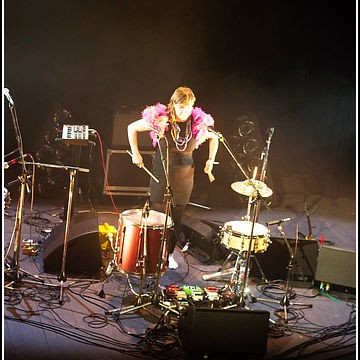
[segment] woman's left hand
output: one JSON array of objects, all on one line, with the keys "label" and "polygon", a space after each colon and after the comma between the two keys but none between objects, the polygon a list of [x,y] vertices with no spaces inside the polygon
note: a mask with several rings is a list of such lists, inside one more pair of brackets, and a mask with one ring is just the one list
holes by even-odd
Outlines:
[{"label": "woman's left hand", "polygon": [[206,162],[204,169],[204,171],[207,175],[208,173],[209,181],[212,182],[216,179],[215,178],[212,173],[214,162],[214,160],[210,159],[209,158]]},{"label": "woman's left hand", "polygon": [[204,172],[208,174],[212,172],[214,163],[214,161],[210,159],[208,159],[205,164],[204,171]]}]

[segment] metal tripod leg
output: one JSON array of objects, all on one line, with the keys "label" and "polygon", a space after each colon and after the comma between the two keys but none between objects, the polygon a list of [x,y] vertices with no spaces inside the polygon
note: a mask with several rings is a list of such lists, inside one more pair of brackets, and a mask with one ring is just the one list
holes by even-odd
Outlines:
[{"label": "metal tripod leg", "polygon": [[232,256],[238,254],[234,251],[231,251],[223,263],[218,270],[218,271],[211,274],[206,274],[202,276],[202,279],[205,280],[209,280],[216,277],[220,277],[226,275],[228,275],[232,273],[234,269],[234,267],[226,269],[224,269],[225,266],[229,261]]},{"label": "metal tripod leg", "polygon": [[258,268],[261,274],[261,277],[264,282],[267,283],[268,281],[262,268],[256,256],[256,254],[254,254],[253,257],[254,258]]}]

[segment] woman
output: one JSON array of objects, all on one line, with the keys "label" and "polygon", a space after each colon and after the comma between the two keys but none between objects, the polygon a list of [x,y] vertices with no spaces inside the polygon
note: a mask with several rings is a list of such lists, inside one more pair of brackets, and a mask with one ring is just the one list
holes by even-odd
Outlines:
[{"label": "woman", "polygon": [[153,162],[153,174],[159,181],[159,184],[151,178],[150,187],[151,208],[157,211],[165,212],[167,200],[163,198],[166,191],[166,179],[161,154],[166,161],[167,147],[169,152],[169,182],[172,201],[172,210],[171,215],[174,225],[174,234],[169,241],[169,269],[175,269],[179,266],[174,259],[173,253],[176,245],[177,238],[181,232],[181,217],[190,199],[194,180],[194,164],[192,154],[204,141],[209,140],[209,155],[203,171],[208,174],[210,182],[214,180],[212,173],[213,166],[218,147],[218,137],[207,129],[215,124],[212,116],[206,113],[200,107],[194,107],[195,95],[189,87],[180,87],[175,90],[167,106],[159,103],[148,107],[142,112],[142,119],[135,121],[128,126],[128,137],[132,153],[132,162],[141,168],[144,164],[139,150],[137,132],[149,131],[152,142],[156,150]]}]

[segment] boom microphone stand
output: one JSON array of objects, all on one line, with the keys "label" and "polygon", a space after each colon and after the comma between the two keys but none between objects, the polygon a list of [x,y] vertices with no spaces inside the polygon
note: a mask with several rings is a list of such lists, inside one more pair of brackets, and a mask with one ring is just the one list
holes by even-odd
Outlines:
[{"label": "boom microphone stand", "polygon": [[169,148],[168,141],[165,135],[164,138],[166,145],[166,162],[164,157],[160,142],[160,136],[161,135],[157,134],[157,141],[160,157],[164,172],[166,183],[166,188],[164,198],[166,202],[164,227],[162,235],[157,266],[158,266],[157,273],[157,277],[155,285],[155,292],[153,298],[154,303],[158,304],[160,300],[159,288],[161,273],[162,266],[165,260],[167,260],[163,258],[163,255],[165,244],[168,241],[167,236],[167,229],[168,219],[170,216],[171,210],[173,206],[173,201],[169,178]]},{"label": "boom microphone stand", "polygon": [[13,281],[16,282],[20,280],[20,267],[19,263],[20,255],[20,251],[21,233],[23,218],[23,211],[25,195],[25,189],[29,190],[27,182],[27,170],[24,163],[24,155],[22,139],[15,106],[14,102],[11,97],[7,88],[4,89],[4,94],[8,100],[9,106],[15,132],[18,149],[20,154],[22,169],[22,173],[19,178],[20,182],[20,196],[18,202],[16,213],[15,224],[15,238],[13,252],[13,258],[10,267],[14,272],[13,277]]},{"label": "boom microphone stand", "polygon": [[[288,307],[293,305],[296,306],[302,306],[311,308],[313,304],[298,303],[290,302],[292,287],[293,267],[294,261],[299,268],[302,276],[304,279],[304,276],[299,266],[296,261],[294,252],[293,252],[282,228],[281,224],[284,220],[278,220],[277,225],[282,238],[283,238],[287,248],[290,256],[289,261],[287,268],[287,278],[285,288],[285,293],[283,297],[280,301],[276,300],[258,298],[257,300],[260,300],[266,302],[270,302],[279,304],[283,306],[284,320],[285,323],[288,323]],[[296,241],[295,252],[297,248],[298,234],[298,228],[296,225]]]},{"label": "boom microphone stand", "polygon": [[9,89],[5,88],[4,93],[9,103],[9,107],[14,127],[16,137],[16,141],[18,146],[17,150],[19,151],[21,160],[19,162],[22,166],[22,173],[19,178],[20,184],[20,194],[16,211],[16,215],[15,219],[14,228],[15,239],[13,247],[13,257],[11,263],[6,270],[11,273],[11,281],[4,287],[11,287],[12,284],[17,283],[22,280],[20,272],[30,275],[36,279],[36,281],[27,280],[28,282],[35,283],[39,281],[43,284],[44,282],[36,276],[28,273],[20,268],[20,248],[22,228],[25,197],[25,192],[30,193],[27,171],[24,159],[27,155],[24,155],[22,138],[16,110],[14,102],[9,93]]},{"label": "boom microphone stand", "polygon": [[[167,226],[173,204],[172,194],[169,181],[169,158],[168,143],[166,137],[164,137],[167,147],[166,160],[165,160],[160,143],[160,138],[158,133],[157,140],[160,156],[166,180],[166,190],[164,196],[166,202],[164,226],[162,234],[158,260],[157,263],[157,267],[155,289],[149,302],[142,303],[141,295],[138,299],[139,306],[131,306],[123,310],[115,309],[106,311],[105,314],[109,314],[116,313],[120,315],[126,313],[142,308],[154,315],[158,316],[146,308],[150,305],[159,305],[167,310],[164,316],[168,314],[170,311],[179,316],[179,312],[174,307],[163,303],[160,300],[160,286],[161,270],[166,259],[164,259],[164,251],[167,240]],[[142,271],[140,285],[141,289],[146,276],[145,269],[145,262],[142,262]],[[146,223],[146,219],[150,210],[147,202],[143,210],[143,216],[145,216],[145,225]],[[144,242],[143,261],[146,261],[146,231],[145,229]],[[159,181],[149,170],[143,167],[146,172],[152,177],[152,179],[158,183]],[[128,155],[132,156],[131,152],[127,151]]]}]

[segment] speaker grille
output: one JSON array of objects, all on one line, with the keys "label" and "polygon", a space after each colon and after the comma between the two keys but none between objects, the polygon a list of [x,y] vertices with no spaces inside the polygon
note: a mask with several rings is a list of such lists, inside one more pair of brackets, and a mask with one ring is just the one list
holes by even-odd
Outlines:
[{"label": "speaker grille", "polygon": [[260,358],[266,354],[267,348],[267,340],[269,328],[269,319],[270,315],[268,311],[258,310],[232,310],[201,308],[192,307],[185,310],[179,319],[178,326],[179,337],[184,351],[189,354],[239,354],[246,355],[246,359]]},{"label": "speaker grille", "polygon": [[[69,227],[69,234],[67,244],[67,249],[65,261],[65,273],[71,275],[94,275],[102,265],[102,259],[99,235],[97,212],[87,212],[79,215],[74,215],[71,219]],[[62,268],[65,230],[65,222],[55,228],[44,241],[43,262],[44,268],[44,272],[59,274]]]}]

